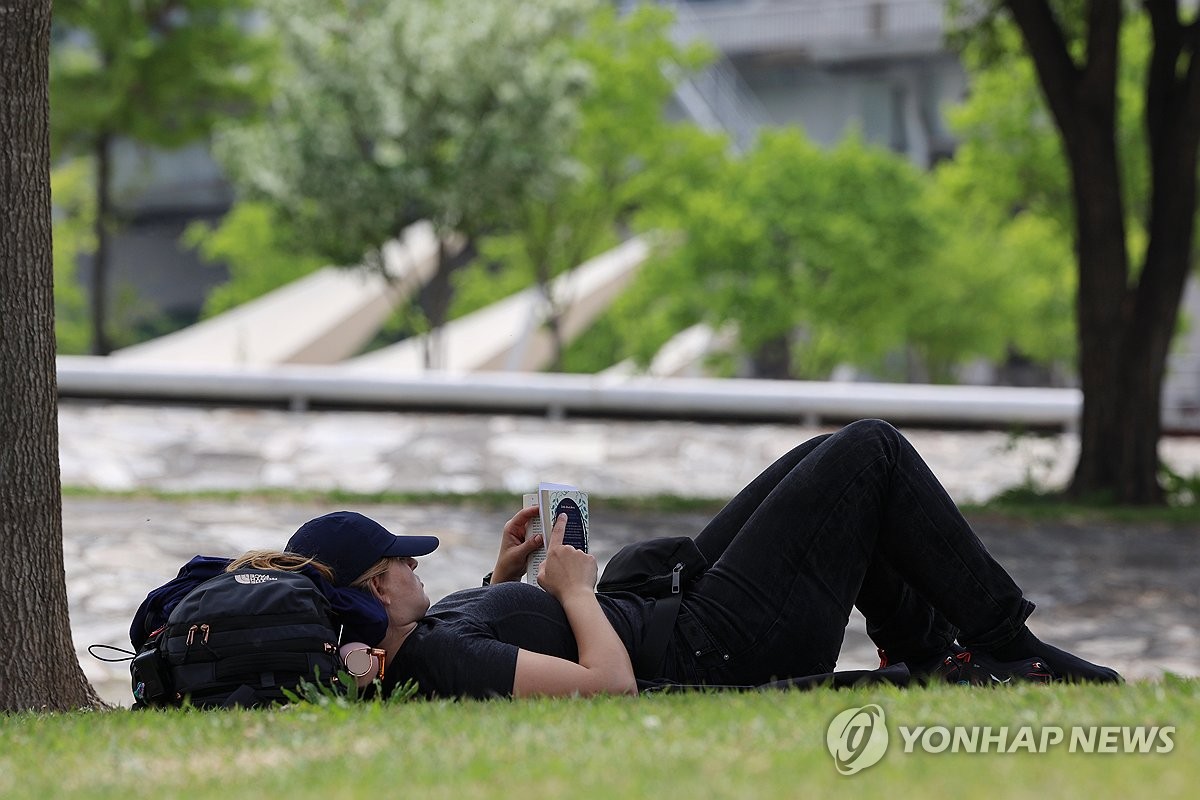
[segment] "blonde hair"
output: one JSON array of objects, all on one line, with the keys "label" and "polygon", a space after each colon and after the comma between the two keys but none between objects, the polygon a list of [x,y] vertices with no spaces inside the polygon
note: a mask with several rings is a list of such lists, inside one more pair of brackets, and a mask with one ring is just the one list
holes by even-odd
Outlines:
[{"label": "blonde hair", "polygon": [[332,582],[333,578],[333,571],[327,565],[313,558],[283,551],[269,550],[252,550],[233,560],[226,568],[225,572],[230,572],[245,568],[268,570],[278,570],[296,572],[307,566],[311,566],[325,579]]},{"label": "blonde hair", "polygon": [[374,563],[349,585],[353,587],[364,588],[369,588],[368,584],[371,579],[386,573],[391,563],[396,557],[383,557]]}]

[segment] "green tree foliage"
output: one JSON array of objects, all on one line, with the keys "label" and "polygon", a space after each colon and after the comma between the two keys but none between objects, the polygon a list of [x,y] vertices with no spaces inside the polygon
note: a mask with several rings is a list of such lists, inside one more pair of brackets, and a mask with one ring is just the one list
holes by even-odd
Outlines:
[{"label": "green tree foliage", "polygon": [[227,264],[230,273],[229,280],[212,290],[206,299],[202,316],[209,317],[231,309],[256,298],[314,271],[324,264],[319,257],[289,251],[285,226],[277,219],[275,208],[263,202],[244,201],[235,205],[216,228],[206,223],[195,223],[185,231],[184,244],[195,246],[206,261]]},{"label": "green tree foliage", "polygon": [[[969,355],[1001,362],[1012,352],[1044,365],[1069,365],[1075,350],[1073,308],[1075,280],[1069,239],[1056,219],[1025,210],[1013,212],[1000,209],[973,194],[980,176],[959,158],[940,167],[931,179],[927,211],[936,229],[938,245],[932,256],[941,291],[917,296],[911,311],[913,325],[919,332],[927,362],[945,369]],[[939,307],[928,307],[934,297]]]},{"label": "green tree foliage", "polygon": [[641,200],[629,217],[632,228],[650,233],[654,243],[653,257],[642,267],[630,287],[623,292],[604,315],[563,353],[562,367],[565,371],[594,373],[630,357],[644,366],[667,340],[703,316],[704,298],[692,291],[686,264],[678,262],[677,246],[683,239],[681,219],[698,192],[708,191],[725,180],[730,166],[730,144],[726,137],[708,133],[688,124],[673,124],[658,145],[652,167],[632,178],[636,182],[650,184],[646,192],[637,192]]},{"label": "green tree foliage", "polygon": [[[618,310],[632,336],[658,347],[665,334],[697,321],[736,324],[740,351],[755,360],[760,375],[822,377],[835,365],[846,361],[886,372],[888,357],[906,345],[936,344],[940,333],[930,321],[931,312],[962,316],[971,312],[946,303],[948,283],[937,276],[933,254],[937,234],[926,212],[923,177],[901,157],[866,145],[854,135],[831,150],[822,150],[797,130],[764,133],[753,149],[739,159],[726,158],[714,178],[683,195],[670,228],[679,232],[678,247],[652,266]],[[911,310],[920,304],[927,319],[919,320]],[[634,349],[634,354],[645,361],[652,351]]]},{"label": "green tree foliage", "polygon": [[[277,90],[264,124],[226,128],[217,138],[216,151],[245,200],[267,204],[280,231],[280,244],[293,252],[310,254],[336,264],[380,264],[380,247],[414,221],[429,218],[442,235],[455,231],[468,239],[468,254],[479,237],[506,228],[526,195],[543,195],[571,165],[566,151],[577,121],[577,97],[587,78],[569,51],[569,42],[594,4],[591,0],[556,0],[529,4],[515,0],[478,0],[467,5],[440,0],[280,0],[269,7],[269,24],[285,52]],[[435,282],[448,286],[449,274],[458,263],[445,258]],[[428,302],[429,315],[437,322],[444,311],[446,296]]]},{"label": "green tree foliage", "polygon": [[90,160],[77,157],[54,168],[50,176],[53,207],[53,255],[55,326],[58,353],[79,354],[87,352],[90,332],[87,316],[86,299],[77,278],[77,265],[80,254],[94,251],[95,198]]},{"label": "green tree foliage", "polygon": [[253,109],[267,94],[271,52],[267,41],[251,33],[249,13],[257,4],[251,0],[57,0],[54,9],[56,32],[51,64],[52,146],[56,157],[83,155],[94,158],[95,210],[91,312],[93,352],[106,353],[110,347],[106,322],[107,302],[108,241],[119,221],[113,198],[111,148],[114,139],[124,138],[146,145],[171,149],[205,138],[218,120]]},{"label": "green tree foliage", "polygon": [[[668,37],[673,17],[666,9],[643,6],[620,18],[614,8],[606,5],[590,16],[583,32],[571,42],[571,52],[588,71],[587,89],[580,101],[579,121],[568,152],[572,167],[538,190],[516,198],[509,230],[489,237],[480,247],[485,258],[459,276],[458,310],[474,308],[532,283],[540,287],[551,307],[550,326],[553,333],[571,298],[555,297],[551,290],[551,279],[617,242],[619,225],[631,226],[635,212],[644,212],[678,196],[679,185],[670,172],[678,166],[677,150],[697,133],[687,124],[668,122],[663,113],[680,73],[699,67],[708,56],[704,47],[681,48]],[[555,336],[561,355],[561,337]]]},{"label": "green tree foliage", "polygon": [[[1075,224],[1071,177],[1058,131],[1044,104],[1033,63],[1023,50],[1019,31],[1006,19],[995,19],[989,28],[964,41],[963,60],[971,76],[971,93],[961,106],[949,110],[950,124],[960,142],[954,158],[935,169],[935,195],[946,247],[962,263],[1003,279],[993,295],[999,300],[994,318],[1005,322],[1016,350],[1041,362],[1072,363],[1077,352],[1074,302],[1077,280],[1072,240]],[[1146,241],[1145,217],[1149,202],[1143,90],[1149,53],[1148,21],[1134,16],[1122,28],[1117,137],[1125,197],[1127,244],[1132,255],[1144,253]]]}]

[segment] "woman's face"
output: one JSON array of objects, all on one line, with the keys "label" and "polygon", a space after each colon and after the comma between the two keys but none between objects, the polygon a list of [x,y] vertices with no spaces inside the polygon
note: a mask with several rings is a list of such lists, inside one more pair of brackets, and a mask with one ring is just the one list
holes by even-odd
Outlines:
[{"label": "woman's face", "polygon": [[386,607],[390,626],[403,626],[416,621],[423,617],[428,610],[430,603],[422,581],[416,575],[417,562],[413,557],[391,558],[387,571],[372,580],[376,594]]}]

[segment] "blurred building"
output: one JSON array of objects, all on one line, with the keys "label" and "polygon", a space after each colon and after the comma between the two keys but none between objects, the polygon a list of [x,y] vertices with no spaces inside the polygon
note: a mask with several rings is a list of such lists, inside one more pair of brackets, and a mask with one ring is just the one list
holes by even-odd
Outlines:
[{"label": "blurred building", "polygon": [[[155,327],[166,325],[176,326],[196,320],[208,291],[227,280],[225,267],[207,263],[179,241],[184,231],[193,222],[217,223],[232,204],[233,191],[205,145],[199,144],[168,152],[141,146],[127,140],[117,140],[112,146],[114,208],[123,225],[111,242],[109,274],[110,322]],[[80,263],[79,279],[87,286],[91,280],[91,259],[85,256]]]},{"label": "blurred building", "polygon": [[660,4],[674,9],[677,18],[676,35],[681,41],[707,40],[721,55],[711,70],[682,86],[678,99],[686,112],[702,125],[725,128],[742,146],[748,144],[761,125],[800,125],[817,142],[830,145],[855,128],[869,141],[906,155],[921,168],[953,153],[954,142],[944,123],[943,106],[961,100],[966,91],[966,76],[956,55],[945,46],[945,0],[661,0]]}]

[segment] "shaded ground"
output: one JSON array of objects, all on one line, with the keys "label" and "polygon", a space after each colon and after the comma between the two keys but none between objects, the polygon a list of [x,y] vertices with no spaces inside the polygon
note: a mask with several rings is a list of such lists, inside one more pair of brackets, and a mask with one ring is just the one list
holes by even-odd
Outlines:
[{"label": "shaded ground", "polygon": [[[150,488],[172,491],[270,488],[367,493],[386,491],[459,492],[502,491],[518,497],[543,480],[583,486],[597,497],[670,495],[727,499],[790,447],[834,428],[781,424],[724,424],[711,422],[568,419],[551,420],[532,416],[340,411],[293,412],[255,408],[207,408],[74,402],[60,404],[59,415],[63,485],[115,490]],[[1015,437],[998,431],[942,431],[902,427],[957,503],[978,503],[1018,484],[1061,485],[1068,479],[1078,452],[1077,437],[1067,434]],[[1200,437],[1164,439],[1160,449],[1163,460],[1182,476],[1200,473]]]}]

